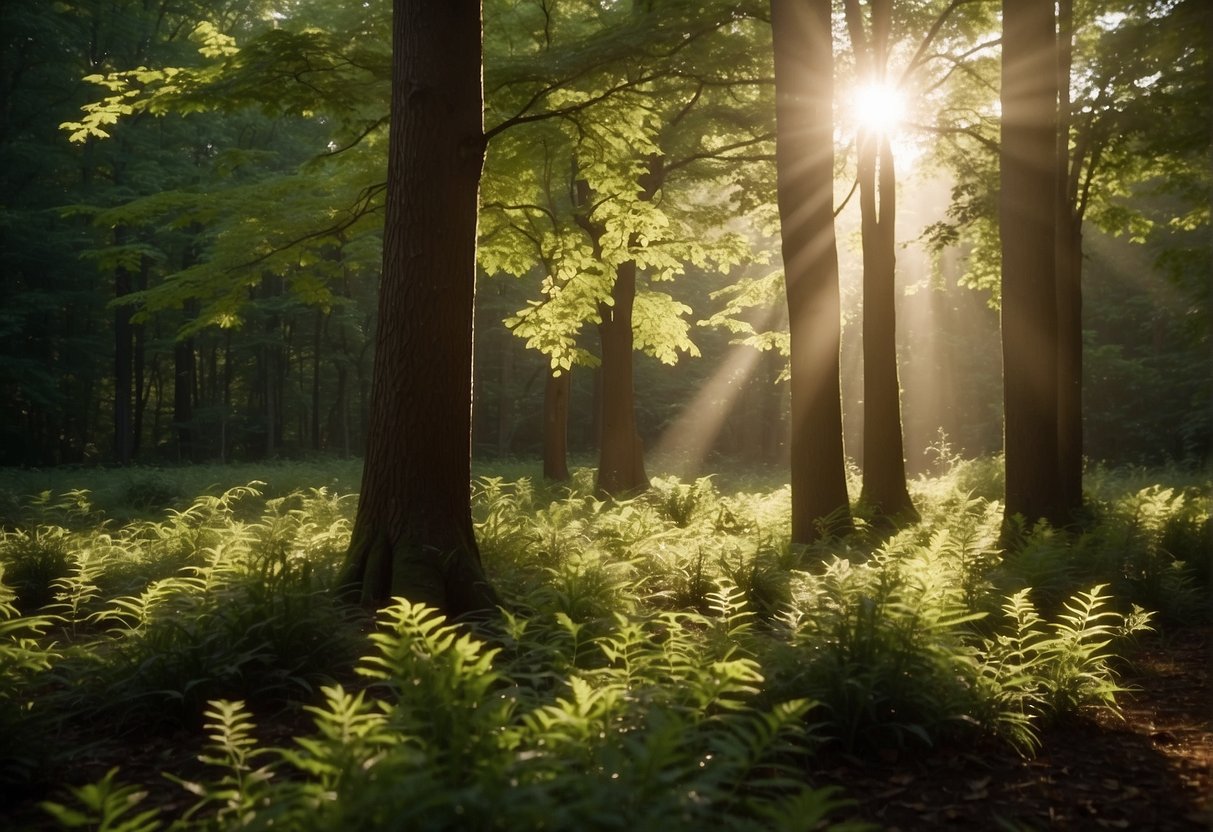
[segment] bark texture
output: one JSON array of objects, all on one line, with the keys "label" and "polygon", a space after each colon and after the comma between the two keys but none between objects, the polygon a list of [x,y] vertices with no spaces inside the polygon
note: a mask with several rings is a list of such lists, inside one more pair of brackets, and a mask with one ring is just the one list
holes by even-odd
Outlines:
[{"label": "bark texture", "polygon": [[[896,345],[895,252],[896,181],[893,152],[888,134],[862,129],[858,137],[858,181],[860,196],[863,276],[863,384],[864,396],[862,500],[882,516],[910,519],[917,516],[907,489]],[[866,28],[858,0],[845,0],[844,14],[856,62],[863,83],[882,84],[887,81],[888,46],[892,25],[892,0],[873,0],[870,4],[870,36]]]},{"label": "bark texture", "polygon": [[569,408],[571,392],[571,370],[565,370],[556,376],[549,366],[544,393],[543,458],[543,475],[545,479],[557,482],[564,482],[570,480],[570,475],[567,462],[567,432]]},{"label": "bark texture", "polygon": [[649,484],[643,461],[643,445],[638,432],[634,407],[632,314],[636,289],[636,263],[627,260],[618,267],[612,293],[613,305],[600,304],[601,321],[598,327],[601,349],[601,429],[597,490],[608,495],[629,495],[648,488]]},{"label": "bark texture", "polygon": [[1057,469],[1058,429],[1058,321],[1056,288],[1057,110],[1057,57],[1053,0],[1003,0],[1000,185],[1000,216],[1002,259],[1002,329],[1004,385],[1004,444],[1006,467],[1006,516],[1021,515],[1029,524],[1044,519],[1056,524],[1064,519],[1059,496]]},{"label": "bark texture", "polygon": [[1069,92],[1073,46],[1073,0],[1061,0],[1058,4],[1058,128],[1057,139],[1058,185],[1056,235],[1056,292],[1058,316],[1058,425],[1057,470],[1059,509],[1065,520],[1073,520],[1082,509],[1083,437],[1082,392],[1083,352],[1082,311],[1082,209],[1079,204],[1079,177],[1082,165],[1075,164],[1071,173],[1070,131],[1072,118]]},{"label": "bark texture", "polygon": [[845,531],[851,526],[843,448],[839,358],[841,329],[837,250],[833,221],[833,67],[830,0],[771,0],[771,13],[775,66],[777,129],[777,182],[791,345],[791,418],[790,435],[793,543],[810,543],[825,534]]},{"label": "bark texture", "polygon": [[394,3],[392,109],[384,247],[366,457],[360,501],[344,578],[367,604],[381,604],[397,594],[432,606],[453,617],[492,609],[497,601],[483,570],[472,527],[469,498],[473,315],[478,187],[483,161],[480,3],[475,0],[398,0]]}]

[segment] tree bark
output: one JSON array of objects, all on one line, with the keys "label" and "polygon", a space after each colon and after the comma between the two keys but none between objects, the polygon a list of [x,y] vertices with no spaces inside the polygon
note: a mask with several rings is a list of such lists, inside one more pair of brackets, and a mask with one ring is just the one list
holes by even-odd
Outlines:
[{"label": "tree bark", "polygon": [[399,594],[434,607],[452,617],[492,610],[497,600],[485,576],[473,531],[470,509],[471,394],[477,205],[484,150],[482,111],[480,3],[475,0],[394,0],[392,106],[382,274],[366,455],[360,500],[344,575],[364,603],[378,605]]},{"label": "tree bark", "polygon": [[841,334],[841,318],[837,250],[833,221],[833,64],[829,0],[771,0],[771,16],[775,65],[777,130],[776,155],[778,197],[791,344],[791,439],[792,543],[808,543],[829,534],[847,531],[851,526],[843,447],[839,359]]},{"label": "tree bark", "polygon": [[1000,185],[999,201],[1002,257],[1002,330],[1004,381],[1004,445],[1006,469],[1006,517],[1021,516],[1030,524],[1043,519],[1056,524],[1064,520],[1058,485],[1058,319],[1056,290],[1057,108],[1058,96],[1054,0],[1003,0]]},{"label": "tree bark", "polygon": [[571,370],[563,370],[556,376],[549,366],[544,393],[543,458],[543,475],[545,479],[556,482],[564,482],[570,480],[570,475],[567,462],[567,432],[571,386]]},{"label": "tree bark", "polygon": [[1082,508],[1083,448],[1082,384],[1083,350],[1082,307],[1082,219],[1077,208],[1077,165],[1072,182],[1070,145],[1071,103],[1069,89],[1072,65],[1073,0],[1060,0],[1058,7],[1058,47],[1057,80],[1058,94],[1056,238],[1056,291],[1058,334],[1058,393],[1057,474],[1059,511],[1065,520],[1072,521]]},{"label": "tree bark", "polygon": [[[860,196],[863,276],[863,479],[861,499],[875,510],[878,516],[915,519],[917,515],[907,489],[896,344],[895,255],[896,184],[894,160],[889,135],[862,129],[858,136],[858,181]],[[890,0],[872,0],[870,5],[871,35],[867,36],[858,0],[846,0],[844,11],[856,64],[865,83],[886,83],[888,46],[892,25],[892,5]]]},{"label": "tree bark", "polygon": [[513,335],[503,327],[498,333],[501,343],[499,385],[500,393],[498,397],[496,442],[498,457],[505,457],[510,454],[515,427],[514,362]]},{"label": "tree bark", "polygon": [[[146,334],[144,324],[131,324],[133,336],[133,364],[132,368],[133,390],[133,408],[130,449],[130,456],[133,460],[138,457],[142,442],[144,419],[147,402],[147,386],[145,377],[146,367]],[[141,291],[147,288],[151,262],[145,255],[142,259],[136,288]]]},{"label": "tree bark", "polygon": [[636,281],[636,265],[634,261],[627,261],[618,266],[612,293],[613,305],[600,304],[601,321],[598,326],[601,348],[601,433],[597,482],[597,490],[604,494],[619,496],[633,494],[650,487],[643,463],[643,445],[636,426],[633,375],[633,341],[632,318]]},{"label": "tree bark", "polygon": [[895,275],[895,201],[896,183],[893,156],[888,136],[861,136],[859,151],[859,171],[863,272],[863,361],[864,413],[863,442],[864,450],[862,499],[881,516],[913,520],[917,516],[907,488],[896,345]]},{"label": "tree bark", "polygon": [[[131,321],[132,313],[130,305],[120,304],[114,309],[114,399],[113,414],[114,454],[117,464],[123,466],[131,463],[133,450],[133,414],[132,410],[133,390],[134,333]],[[120,267],[115,270],[115,298],[119,301],[132,290],[131,275],[127,269]]]},{"label": "tree bark", "polygon": [[311,448],[315,451],[320,451],[323,446],[321,424],[321,355],[323,351],[323,335],[329,315],[322,310],[316,309],[313,338],[311,392],[311,407],[310,418]]},{"label": "tree bark", "polygon": [[194,459],[194,431],[191,424],[193,417],[193,390],[196,371],[195,364],[195,354],[192,339],[178,340],[174,346],[174,373],[173,420],[177,443],[178,461],[189,461]]}]

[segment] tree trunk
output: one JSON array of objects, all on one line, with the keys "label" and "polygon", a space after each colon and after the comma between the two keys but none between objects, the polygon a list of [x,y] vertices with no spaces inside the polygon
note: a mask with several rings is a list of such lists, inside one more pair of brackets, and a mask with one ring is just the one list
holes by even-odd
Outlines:
[{"label": "tree trunk", "polygon": [[777,143],[776,148],[777,181],[791,348],[791,439],[792,543],[808,543],[828,534],[846,532],[851,526],[843,447],[839,359],[841,334],[841,318],[837,251],[833,221],[833,64],[829,0],[771,0],[776,82]]},{"label": "tree trunk", "polygon": [[1074,521],[1083,504],[1083,441],[1082,390],[1083,356],[1082,304],[1082,233],[1079,221],[1058,228],[1057,284],[1058,334],[1058,421],[1057,446],[1058,520],[1066,524]]},{"label": "tree trunk", "polygon": [[570,398],[571,394],[571,370],[563,370],[556,376],[549,365],[544,393],[543,458],[543,475],[545,479],[557,482],[564,482],[570,479],[567,461],[567,430]]},{"label": "tree trunk", "polygon": [[1073,15],[1073,0],[1061,0],[1058,5],[1058,57],[1057,70],[1058,104],[1057,155],[1056,288],[1058,335],[1058,391],[1057,476],[1060,517],[1072,522],[1082,508],[1083,448],[1082,382],[1083,348],[1082,307],[1082,219],[1076,206],[1078,165],[1071,182],[1070,151],[1071,102],[1069,91],[1072,59]]},{"label": "tree trunk", "polygon": [[478,187],[483,161],[480,4],[472,0],[394,0],[392,101],[383,261],[366,455],[360,500],[343,577],[367,604],[380,604],[399,594],[453,616],[492,610],[497,600],[482,568],[470,514],[471,389]]},{"label": "tree trunk", "polygon": [[311,448],[315,451],[320,451],[322,447],[321,416],[321,355],[323,351],[323,335],[328,315],[318,308],[316,314],[313,339],[311,392],[311,407],[310,420]]},{"label": "tree trunk", "polygon": [[1003,0],[1002,110],[999,202],[1002,256],[1002,331],[1004,378],[1004,445],[1006,469],[1006,517],[1021,515],[1029,524],[1044,519],[1056,524],[1064,520],[1058,489],[1058,347],[1055,228],[1057,189],[1057,66],[1053,0]]},{"label": "tree trunk", "polygon": [[[907,489],[896,344],[895,253],[896,181],[892,148],[888,135],[864,129],[858,134],[858,181],[860,196],[863,275],[863,479],[861,499],[883,517],[909,519],[917,518]],[[873,0],[869,3],[871,32],[868,36],[857,0],[847,0],[843,7],[856,64],[863,82],[881,84],[887,81],[888,43],[892,26],[892,0]]]},{"label": "tree trunk", "polygon": [[497,454],[500,458],[510,454],[514,431],[515,411],[514,374],[514,363],[513,336],[507,329],[501,328],[498,334],[501,341],[499,388],[496,438]]},{"label": "tree trunk", "polygon": [[[146,333],[144,324],[132,324],[133,340],[133,364],[132,368],[133,388],[133,410],[131,434],[130,455],[132,459],[137,458],[141,447],[145,412],[147,404],[147,386],[145,378],[146,366]],[[137,289],[142,291],[147,289],[151,262],[145,255],[141,260]]]},{"label": "tree trunk", "polygon": [[881,516],[911,519],[918,517],[907,489],[896,345],[895,275],[895,202],[896,182],[892,150],[887,136],[861,136],[859,151],[859,175],[863,269],[863,357],[864,417],[863,440],[864,451],[862,499]]},{"label": "tree trunk", "polygon": [[627,261],[618,266],[612,293],[613,305],[600,304],[601,321],[598,326],[601,348],[601,433],[597,487],[598,492],[616,496],[633,494],[650,487],[643,463],[643,445],[637,430],[634,407],[632,314],[636,283],[636,265],[634,261]]},{"label": "tree trunk", "polygon": [[[133,348],[134,334],[131,322],[132,313],[131,307],[120,303],[114,310],[114,398],[113,413],[114,455],[116,463],[123,466],[130,464],[133,450],[133,364],[134,352]],[[119,266],[115,272],[115,298],[119,301],[132,290],[131,276],[127,269]]]},{"label": "tree trunk", "polygon": [[189,461],[194,459],[194,433],[192,424],[193,414],[193,392],[195,373],[195,356],[192,339],[176,341],[174,348],[174,375],[173,420],[177,443],[178,461]]}]

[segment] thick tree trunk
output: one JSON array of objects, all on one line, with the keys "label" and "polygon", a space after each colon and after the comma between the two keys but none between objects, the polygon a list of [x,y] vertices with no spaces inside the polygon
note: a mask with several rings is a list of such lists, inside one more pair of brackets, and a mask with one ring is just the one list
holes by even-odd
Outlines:
[{"label": "thick tree trunk", "polygon": [[859,152],[859,171],[863,272],[863,359],[864,415],[863,442],[864,450],[862,499],[881,516],[915,520],[917,515],[909,495],[907,486],[896,347],[895,274],[895,202],[896,182],[892,150],[887,136],[861,136]]},{"label": "thick tree trunk", "polygon": [[1053,0],[1003,0],[1002,100],[1000,217],[1002,256],[1002,330],[1004,377],[1004,445],[1006,468],[1006,517],[1021,515],[1029,524],[1044,519],[1056,524],[1065,520],[1057,484],[1058,389],[1058,323],[1056,286],[1055,209],[1057,194],[1057,66]]},{"label": "thick tree trunk", "polygon": [[602,409],[597,491],[611,495],[629,495],[649,488],[649,483],[644,467],[642,442],[637,430],[634,405],[632,312],[634,303],[636,282],[636,263],[628,260],[618,267],[612,292],[613,306],[600,305],[601,322],[598,326],[601,348]]},{"label": "thick tree trunk", "polygon": [[839,358],[841,333],[838,265],[833,220],[833,62],[831,37],[830,0],[771,0],[776,82],[777,141],[777,182],[791,345],[791,429],[792,542],[809,543],[825,535],[848,531],[851,525],[843,448]]},{"label": "thick tree trunk", "polygon": [[543,475],[545,479],[557,482],[564,482],[570,480],[570,475],[567,462],[567,432],[571,386],[571,370],[563,370],[556,376],[549,366],[544,393],[543,458]]},{"label": "thick tree trunk", "polygon": [[473,316],[478,185],[483,161],[480,4],[474,0],[398,0],[394,3],[392,109],[383,262],[365,465],[360,500],[344,576],[366,604],[380,604],[399,594],[455,616],[491,610],[497,601],[483,570],[472,526],[469,497]]}]

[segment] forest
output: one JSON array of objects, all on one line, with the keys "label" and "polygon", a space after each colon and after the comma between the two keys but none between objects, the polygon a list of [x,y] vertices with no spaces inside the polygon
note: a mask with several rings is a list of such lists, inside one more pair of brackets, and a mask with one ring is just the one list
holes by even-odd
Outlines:
[{"label": "forest", "polygon": [[0,9],[0,819],[7,829],[471,829],[1206,829],[1213,821],[1213,519],[1213,352],[1209,316],[1213,267],[1213,9],[1203,0],[481,0],[6,0]]}]

